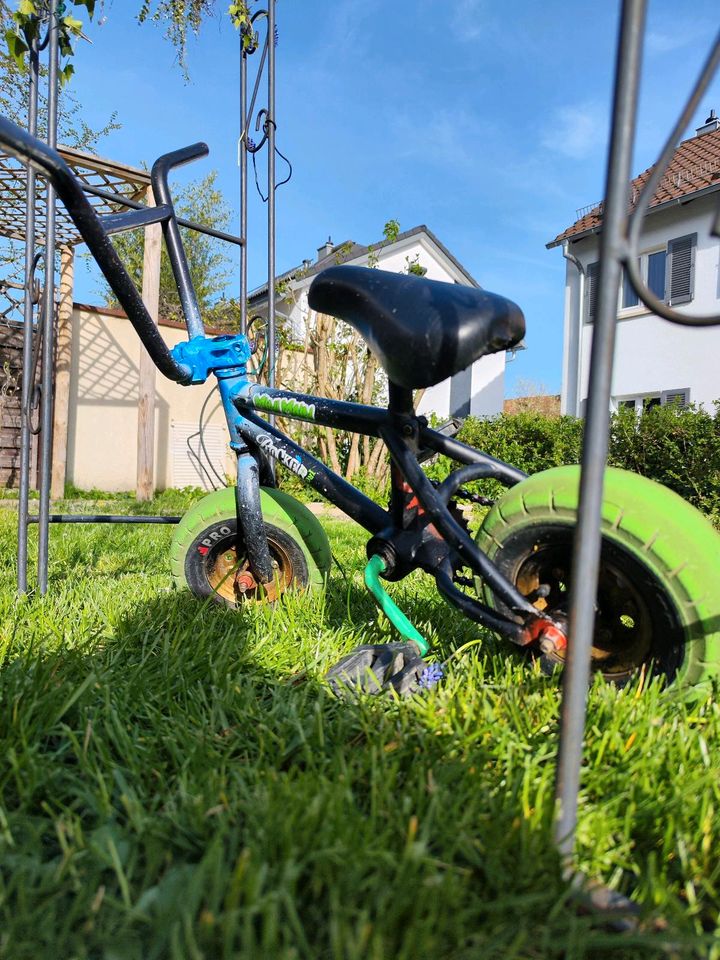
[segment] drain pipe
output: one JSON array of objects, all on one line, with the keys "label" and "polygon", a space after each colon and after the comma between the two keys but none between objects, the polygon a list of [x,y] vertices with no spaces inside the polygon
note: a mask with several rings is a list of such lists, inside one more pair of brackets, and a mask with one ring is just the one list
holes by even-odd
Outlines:
[{"label": "drain pipe", "polygon": [[[582,340],[583,326],[582,317],[586,272],[582,264],[575,255],[570,252],[569,243],[566,239],[562,245],[562,254],[564,258],[575,266],[579,276],[578,299],[577,343],[574,360],[575,364],[575,386],[572,415],[579,416],[581,407],[581,374]],[[573,320],[570,309],[572,296],[570,291],[566,295],[566,315],[569,319],[570,324]],[[568,347],[570,347],[570,337],[568,337]]]}]

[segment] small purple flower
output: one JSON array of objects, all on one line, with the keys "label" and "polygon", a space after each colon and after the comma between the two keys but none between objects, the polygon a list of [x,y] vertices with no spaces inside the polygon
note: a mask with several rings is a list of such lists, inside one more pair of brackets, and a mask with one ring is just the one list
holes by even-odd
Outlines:
[{"label": "small purple flower", "polygon": [[437,663],[433,663],[428,665],[418,679],[418,685],[419,689],[428,690],[434,687],[444,676],[444,670],[441,664]]}]

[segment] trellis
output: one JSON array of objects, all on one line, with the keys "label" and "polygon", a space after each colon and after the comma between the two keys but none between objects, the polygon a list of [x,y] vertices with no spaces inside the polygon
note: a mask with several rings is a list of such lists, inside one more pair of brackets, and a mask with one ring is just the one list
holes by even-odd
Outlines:
[{"label": "trellis", "polygon": [[[58,293],[54,298],[54,348],[52,440],[51,499],[63,496],[66,473],[71,324],[73,298],[74,256],[76,245],[82,242],[73,223],[62,206],[58,204],[55,225],[55,247],[59,254],[60,267]],[[150,177],[147,171],[102,158],[68,147],[59,147],[58,151],[84,186],[96,211],[100,214],[123,212],[129,202],[149,202]],[[27,240],[27,197],[30,186],[28,169],[13,158],[0,153],[0,237],[25,244]],[[0,321],[10,327],[19,325],[19,315],[22,309],[25,285],[6,280]],[[35,219],[34,246],[39,247],[47,245],[47,213],[39,183],[35,180],[33,187],[35,198]],[[29,390],[37,395],[38,358],[42,339],[42,326],[33,321]],[[40,282],[36,279],[39,263],[31,271],[32,298],[34,308],[43,301]],[[138,476],[138,494],[142,496],[153,464],[144,462]],[[147,269],[154,270],[154,261],[159,259],[159,245],[148,246]],[[21,421],[17,425],[19,437],[23,430]],[[21,492],[24,478],[19,477]]]}]

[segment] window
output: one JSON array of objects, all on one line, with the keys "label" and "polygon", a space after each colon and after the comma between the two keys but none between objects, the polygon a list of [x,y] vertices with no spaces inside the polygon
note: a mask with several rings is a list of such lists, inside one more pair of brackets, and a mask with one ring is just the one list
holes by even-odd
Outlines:
[{"label": "window", "polygon": [[[666,262],[667,256],[666,249],[643,254],[638,260],[638,268],[641,276],[649,290],[660,300],[665,300],[666,276]],[[639,297],[635,291],[625,270],[623,270],[623,282],[620,309],[630,309],[640,305]]]},{"label": "window", "polygon": [[690,389],[685,387],[680,389],[666,390],[654,393],[615,398],[616,409],[632,409],[638,414],[651,408],[675,404],[681,407],[688,407],[690,400]]},{"label": "window", "polygon": [[663,250],[647,254],[647,270],[645,279],[649,289],[659,300],[664,300],[665,296],[666,256],[666,251]]},{"label": "window", "polygon": [[[644,283],[655,296],[669,305],[674,305],[690,302],[694,295],[694,277],[697,234],[691,234],[668,241],[666,249],[644,252],[639,259],[639,270]],[[585,280],[585,318],[588,323],[594,322],[596,316],[599,272],[599,261],[587,265]],[[628,310],[642,305],[624,269],[623,271],[619,303],[619,310]]]},{"label": "window", "polygon": [[626,309],[638,306],[639,302],[639,298],[632,285],[625,269],[623,269],[623,277],[621,295],[621,308]]}]

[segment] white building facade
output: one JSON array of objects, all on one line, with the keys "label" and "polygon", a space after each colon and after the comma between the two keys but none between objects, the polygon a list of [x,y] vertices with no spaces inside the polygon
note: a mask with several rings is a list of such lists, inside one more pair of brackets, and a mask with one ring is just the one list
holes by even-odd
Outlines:
[{"label": "white building facade", "polygon": [[[312,280],[323,269],[339,262],[357,266],[372,266],[391,272],[407,272],[412,264],[422,268],[429,279],[478,287],[474,279],[426,227],[421,226],[399,235],[395,240],[368,247],[351,244],[333,245],[330,241],[318,250],[318,257],[287,273],[278,281],[282,292],[276,296],[276,313],[280,322],[284,323],[295,339],[301,341],[311,317],[307,297]],[[505,352],[479,358],[471,367],[424,391],[417,406],[418,413],[427,415],[434,414],[442,418],[454,416],[494,416],[502,412],[504,395]],[[251,293],[249,300],[251,314],[263,316],[267,314],[267,286]],[[284,387],[292,390],[292,383],[286,383]]]},{"label": "white building facade", "polygon": [[[710,118],[697,136],[681,143],[654,197],[644,223],[638,252],[642,277],[652,292],[679,312],[695,315],[720,315],[720,237],[712,234],[720,197],[720,123]],[[720,327],[689,327],[673,324],[651,313],[639,300],[624,277],[618,299],[615,358],[611,392],[611,408],[631,407],[638,409],[671,402],[694,403],[714,414],[714,402],[720,399]],[[565,289],[561,411],[570,415],[583,416],[587,397],[594,314],[597,297],[597,278],[602,212],[598,206],[547,246],[561,246],[567,259]],[[650,171],[633,180],[633,199],[637,196]]]}]

